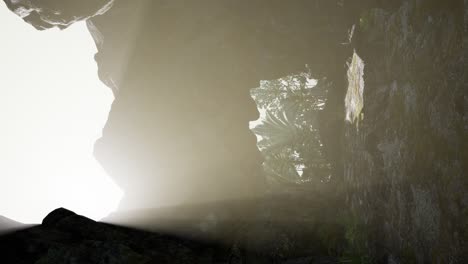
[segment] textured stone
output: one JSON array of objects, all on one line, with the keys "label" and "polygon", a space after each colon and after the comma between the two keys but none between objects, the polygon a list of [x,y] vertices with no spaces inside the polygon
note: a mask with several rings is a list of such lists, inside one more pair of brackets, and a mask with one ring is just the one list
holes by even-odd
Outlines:
[{"label": "textured stone", "polygon": [[[216,227],[210,227],[219,234],[214,236],[201,229],[197,230],[196,220],[192,220],[192,230],[187,229],[190,223],[184,223],[185,229],[177,231],[165,228],[157,224],[161,219],[151,218],[151,214],[160,215],[157,209],[152,212],[146,211],[146,223],[154,228],[152,232],[145,231],[93,221],[62,208],[53,211],[46,217],[41,225],[0,236],[0,257],[1,263],[9,264],[30,263],[48,264],[79,263],[123,263],[198,263],[203,264],[218,263],[333,263],[337,258],[328,257],[327,249],[317,238],[317,225],[321,220],[316,218],[317,210],[309,211],[310,215],[305,212],[298,216],[295,210],[284,212],[273,208],[284,208],[284,205],[278,206],[282,202],[288,203],[292,201],[281,197],[271,197],[271,201],[255,201],[271,208],[275,217],[274,220],[259,215],[256,219],[230,221],[220,220]],[[292,223],[308,224],[306,227]],[[313,204],[310,200],[302,203]],[[168,215],[166,209],[164,217]]]},{"label": "textured stone", "polygon": [[359,231],[364,237],[362,244],[378,260],[390,255],[393,262],[442,263],[463,263],[467,256],[467,206],[462,201],[466,200],[468,184],[466,174],[467,159],[466,100],[468,95],[463,42],[463,1],[404,1],[401,5],[391,8],[374,8],[363,12],[355,36],[354,43],[358,55],[362,57],[366,65],[364,77],[365,81],[363,116],[358,128],[354,125],[347,125],[345,133],[345,183],[348,188],[348,201],[353,214],[363,226]]},{"label": "textured stone", "polygon": [[33,1],[23,0],[4,0],[8,8],[36,28],[36,29],[41,30],[56,27],[63,29],[76,22],[88,19],[95,15],[103,14],[112,7],[114,0],[83,0],[78,2],[71,0],[37,0]]}]

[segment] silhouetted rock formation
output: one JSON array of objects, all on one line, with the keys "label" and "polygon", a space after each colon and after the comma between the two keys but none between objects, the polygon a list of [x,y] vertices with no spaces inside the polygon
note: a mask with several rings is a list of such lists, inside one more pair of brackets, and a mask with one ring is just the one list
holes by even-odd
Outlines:
[{"label": "silhouetted rock formation", "polygon": [[68,263],[124,263],[197,263],[198,244],[159,234],[154,234],[98,223],[63,209],[58,209],[49,214],[42,225],[5,236],[0,237],[1,259],[2,263],[10,264],[29,263],[59,264]]},{"label": "silhouetted rock formation", "polygon": [[[124,264],[163,263],[173,264],[184,263],[191,264],[198,263],[202,264],[243,263],[255,264],[268,263],[333,263],[337,259],[319,255],[328,254],[326,248],[322,245],[312,242],[315,238],[314,233],[309,233],[310,229],[293,231],[288,224],[289,229],[270,228],[272,224],[259,223],[265,228],[258,228],[252,233],[248,233],[248,227],[239,225],[231,227],[236,233],[250,238],[250,244],[243,239],[224,241],[191,236],[173,235],[166,233],[156,232],[152,233],[93,221],[65,209],[61,208],[50,213],[43,221],[42,225],[37,226],[0,237],[0,261],[4,264],[35,264],[94,263],[120,263]],[[300,236],[306,234],[312,244],[302,243],[308,247],[291,247],[296,241],[291,240]]]}]

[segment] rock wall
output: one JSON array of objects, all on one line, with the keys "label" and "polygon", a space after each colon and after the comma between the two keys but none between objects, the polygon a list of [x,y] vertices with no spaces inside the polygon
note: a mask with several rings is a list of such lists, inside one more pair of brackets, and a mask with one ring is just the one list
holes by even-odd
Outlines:
[{"label": "rock wall", "polygon": [[351,212],[348,234],[350,240],[364,252],[371,254],[374,259],[387,260],[392,263],[462,263],[468,259],[467,252],[468,195],[467,190],[468,140],[468,94],[466,74],[466,24],[467,8],[462,1],[416,1],[410,0],[392,8],[373,8],[364,11],[361,15],[354,42],[357,53],[364,60],[363,108],[358,122],[348,122],[345,129],[344,181],[348,189],[347,199]]},{"label": "rock wall", "polygon": [[25,0],[6,0],[4,1],[9,9],[22,18],[26,22],[30,24],[39,30],[43,30],[55,27],[62,29],[64,29],[76,22],[88,19],[93,16],[103,14],[109,10],[113,6],[114,0],[92,0],[72,1],[68,0],[64,1],[56,0],[37,0],[33,1]]}]

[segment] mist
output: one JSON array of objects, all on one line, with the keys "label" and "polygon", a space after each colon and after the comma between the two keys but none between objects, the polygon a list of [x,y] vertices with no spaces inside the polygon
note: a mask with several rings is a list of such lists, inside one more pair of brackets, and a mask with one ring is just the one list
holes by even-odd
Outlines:
[{"label": "mist", "polygon": [[0,118],[1,122],[0,153],[0,215],[25,223],[40,223],[45,214],[58,207],[70,208],[97,220],[105,216],[116,208],[122,192],[105,173],[92,155],[94,142],[100,137],[113,99],[112,91],[97,78],[97,67],[93,57],[96,52],[96,47],[84,23],[78,23],[63,31],[56,29],[45,32],[39,32],[8,10],[3,2],[0,5],[0,31],[2,35],[0,46]]}]

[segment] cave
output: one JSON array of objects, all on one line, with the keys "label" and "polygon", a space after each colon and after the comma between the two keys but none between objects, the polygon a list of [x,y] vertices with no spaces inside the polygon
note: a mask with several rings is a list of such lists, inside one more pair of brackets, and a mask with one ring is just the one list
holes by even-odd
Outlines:
[{"label": "cave", "polygon": [[6,263],[460,263],[468,260],[467,235],[468,230],[467,161],[468,95],[464,65],[466,59],[467,1],[405,0],[389,1],[299,0],[295,1],[265,0],[242,1],[214,0],[192,1],[108,0],[59,1],[55,0],[3,0],[9,9],[39,31],[57,28],[65,31],[75,23],[84,20],[97,48],[95,56],[98,78],[113,92],[114,100],[101,137],[94,145],[94,157],[124,193],[116,211],[98,222],[60,207],[46,216],[40,225],[28,227],[0,236],[0,246]]}]

